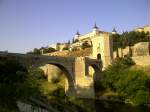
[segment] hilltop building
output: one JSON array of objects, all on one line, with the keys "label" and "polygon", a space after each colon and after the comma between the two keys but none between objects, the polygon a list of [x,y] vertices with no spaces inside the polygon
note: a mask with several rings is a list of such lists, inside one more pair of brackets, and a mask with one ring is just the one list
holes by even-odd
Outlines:
[{"label": "hilltop building", "polygon": [[112,33],[103,31],[99,29],[99,28],[95,23],[94,25],[91,32],[89,32],[83,35],[80,34],[79,31],[76,32],[73,39],[74,41],[70,44],[67,43],[63,44],[61,43],[56,45],[57,50],[61,51],[65,48],[69,48],[67,49],[71,52],[72,51],[78,51],[82,49],[83,45],[85,45],[85,44],[92,48],[92,53],[87,56],[94,59],[102,59],[103,64],[103,68],[107,67],[110,64],[113,57],[113,43],[112,39],[110,35],[115,34],[113,33],[117,33],[116,32],[115,28]]},{"label": "hilltop building", "polygon": [[150,25],[145,25],[147,26],[137,28],[133,30],[136,31],[140,32],[144,31],[145,33],[148,32],[150,33]]},{"label": "hilltop building", "polygon": [[69,43],[59,43],[55,44],[52,44],[47,47],[50,48],[50,47],[53,48],[58,51],[61,51],[66,50],[64,49],[69,47]]}]

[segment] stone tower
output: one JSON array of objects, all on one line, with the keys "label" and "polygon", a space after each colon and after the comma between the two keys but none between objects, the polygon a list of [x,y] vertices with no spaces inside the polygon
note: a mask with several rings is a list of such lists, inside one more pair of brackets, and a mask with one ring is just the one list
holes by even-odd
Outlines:
[{"label": "stone tower", "polygon": [[106,32],[99,31],[99,33],[93,31],[93,33],[95,33],[91,39],[93,47],[92,48],[92,57],[96,59],[97,57],[97,59],[101,59],[102,61],[102,65],[104,70],[109,64],[110,66],[111,60],[112,62],[113,52],[113,43],[112,39],[110,35],[111,35],[110,33]]},{"label": "stone tower", "polygon": [[74,40],[78,39],[80,35],[79,31],[77,29],[77,31],[74,37]]},{"label": "stone tower", "polygon": [[98,34],[99,33],[99,29],[96,24],[95,22],[92,32],[94,33],[92,34]]}]

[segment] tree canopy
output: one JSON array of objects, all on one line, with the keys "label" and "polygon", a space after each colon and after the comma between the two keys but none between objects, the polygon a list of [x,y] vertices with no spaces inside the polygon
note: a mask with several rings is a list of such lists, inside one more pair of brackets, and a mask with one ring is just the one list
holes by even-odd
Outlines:
[{"label": "tree canopy", "polygon": [[149,104],[150,102],[150,77],[144,72],[140,70],[133,70],[129,68],[133,65],[134,65],[134,63],[131,58],[126,57],[124,58],[117,58],[117,59],[113,61],[112,65],[109,66],[104,72],[102,83],[103,86],[108,89],[118,93],[122,97],[125,102],[129,102],[135,104],[141,105],[145,104]]},{"label": "tree canopy", "polygon": [[43,53],[48,53],[55,52],[57,50],[51,47],[46,48],[44,47],[40,47],[42,48],[37,49],[39,48],[34,48],[34,50],[30,52],[27,52],[27,54],[32,54],[39,55]]},{"label": "tree canopy", "polygon": [[124,32],[121,34],[114,34],[112,35],[114,48],[112,49],[116,50],[118,48],[123,48],[127,46],[132,46],[137,43],[140,42],[150,42],[150,36],[149,32],[144,33],[146,32],[138,32],[134,31],[126,32],[128,31]]}]

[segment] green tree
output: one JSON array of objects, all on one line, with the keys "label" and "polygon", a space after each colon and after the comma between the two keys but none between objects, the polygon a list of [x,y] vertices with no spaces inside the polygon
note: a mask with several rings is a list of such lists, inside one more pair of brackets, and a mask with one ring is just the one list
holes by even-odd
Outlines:
[{"label": "green tree", "polygon": [[40,49],[34,48],[33,53],[33,54],[40,55],[41,53]]},{"label": "green tree", "polygon": [[113,40],[113,50],[117,50],[117,48],[121,47],[120,40],[121,42],[120,35],[118,34],[115,34],[111,35],[111,36]]},{"label": "green tree", "polygon": [[[117,47],[115,46],[120,46],[118,47],[123,48],[127,46],[132,46],[137,43],[140,42],[148,42],[150,37],[149,33],[141,32],[131,31],[129,32],[125,31],[127,32],[123,32],[123,33],[119,35],[119,34],[112,35],[112,36],[114,40],[113,41],[114,45],[114,49],[115,51]],[[119,44],[116,44],[117,43]]]},{"label": "green tree", "polygon": [[117,82],[116,80],[115,87],[120,94],[124,97],[125,101],[134,103],[135,104],[141,105],[142,104],[149,104],[150,102],[150,87],[148,86],[150,83],[150,77],[146,75],[143,71],[131,70],[126,70],[118,80]]},{"label": "green tree", "polygon": [[27,100],[29,97],[34,96],[40,95],[40,91],[39,91],[38,87],[32,77],[28,75],[28,70],[21,64],[16,60],[14,59],[5,59],[0,61],[0,95],[0,109],[5,109],[5,112],[7,112],[16,111],[17,109],[16,101],[21,100]]},{"label": "green tree", "polygon": [[134,63],[131,58],[127,57],[123,58],[117,58],[117,59],[113,61],[112,65],[111,65],[104,71],[103,80],[101,81],[103,86],[108,89],[117,92],[123,98],[125,102],[129,102],[131,103],[140,105],[145,104],[149,104],[150,102],[150,78],[147,74],[142,71],[136,70],[131,70],[130,67],[135,64]]},{"label": "green tree", "polygon": [[79,42],[79,41],[80,40],[76,39],[72,42],[74,43]]},{"label": "green tree", "polygon": [[86,41],[82,44],[81,48],[83,49],[91,47],[91,45]]},{"label": "green tree", "polygon": [[43,53],[49,53],[57,51],[53,48],[51,47],[47,48],[43,48],[42,51],[43,49]]},{"label": "green tree", "polygon": [[62,49],[64,50],[69,50],[69,47],[67,46]]}]

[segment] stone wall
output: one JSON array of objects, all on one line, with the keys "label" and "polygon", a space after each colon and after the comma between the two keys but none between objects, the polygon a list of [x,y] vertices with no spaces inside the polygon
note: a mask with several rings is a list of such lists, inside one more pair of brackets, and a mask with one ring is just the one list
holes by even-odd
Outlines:
[{"label": "stone wall", "polygon": [[118,52],[116,51],[113,52],[113,58],[116,58],[117,56],[117,52],[119,57],[123,57],[127,55],[129,55],[130,50],[131,50],[132,56],[132,57],[141,56],[146,56],[150,55],[150,51],[149,42],[140,42],[138,43],[137,43],[133,46],[129,47],[128,45],[126,48],[122,49],[123,48],[118,48]]},{"label": "stone wall", "polygon": [[[140,42],[131,47],[132,57],[133,60],[135,61],[136,65],[145,66],[146,66],[150,65],[150,52],[149,43],[147,42]],[[129,55],[130,49],[128,46],[127,47],[123,49],[119,48],[118,49],[118,56],[120,57],[124,57],[125,55]],[[117,51],[114,51],[113,54],[113,58],[116,58],[117,56]]]},{"label": "stone wall", "polygon": [[92,49],[92,58],[97,59],[98,57],[98,55],[100,55],[102,62],[103,69],[105,69],[109,64],[110,66],[112,59],[113,55],[113,51],[112,47],[113,49],[112,39],[110,35],[111,34],[106,33],[102,33],[99,35],[97,35],[93,38],[92,39],[93,48]]},{"label": "stone wall", "polygon": [[137,57],[132,57],[132,58],[136,64],[136,65],[145,66],[149,66],[150,64],[150,56],[135,56]]},{"label": "stone wall", "polygon": [[77,91],[77,93],[76,93],[78,97],[83,98],[94,98],[95,94],[94,89],[94,84],[93,77],[88,77],[85,71],[86,70],[85,66],[86,68],[85,63],[85,58],[79,57],[77,59],[76,57],[75,66],[75,75],[76,73],[75,79],[75,83]]},{"label": "stone wall", "polygon": [[148,56],[149,54],[149,43],[147,42],[141,42],[136,44],[135,44],[133,48],[132,49],[132,55],[133,57],[140,56]]},{"label": "stone wall", "polygon": [[145,25],[147,26],[141,27],[134,29],[134,31],[142,32],[143,30],[146,34],[146,32],[150,32],[150,25]]}]

